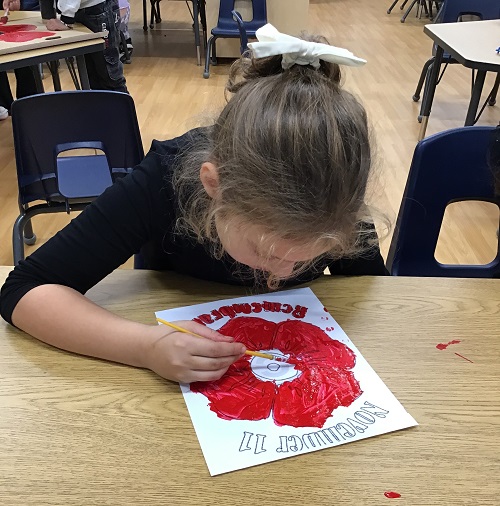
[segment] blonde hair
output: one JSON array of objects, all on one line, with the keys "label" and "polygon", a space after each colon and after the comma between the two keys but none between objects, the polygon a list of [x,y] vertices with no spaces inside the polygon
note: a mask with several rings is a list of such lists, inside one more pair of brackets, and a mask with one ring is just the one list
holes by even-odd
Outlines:
[{"label": "blonde hair", "polygon": [[[224,253],[215,228],[215,217],[227,220],[237,219],[262,226],[272,237],[297,241],[302,244],[329,245],[329,255],[333,258],[357,255],[366,250],[367,236],[373,239],[374,233],[362,224],[372,221],[364,200],[371,167],[371,150],[365,109],[354,96],[340,87],[341,73],[338,65],[322,61],[319,69],[297,65],[283,71],[280,56],[256,59],[247,53],[231,67],[226,93],[231,96],[214,125],[207,129],[207,136],[193,144],[183,156],[174,175],[173,184],[179,196],[180,216],[177,222],[177,233],[193,235],[198,241],[208,243],[217,258]],[[205,191],[199,177],[201,163],[209,161],[217,167],[219,179],[218,197],[212,200]],[[310,40],[326,42],[324,38],[306,37]]]}]

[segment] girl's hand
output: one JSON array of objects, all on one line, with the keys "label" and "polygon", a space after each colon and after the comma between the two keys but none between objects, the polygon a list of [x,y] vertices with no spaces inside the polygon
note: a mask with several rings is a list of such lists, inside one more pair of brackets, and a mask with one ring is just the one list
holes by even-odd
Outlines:
[{"label": "girl's hand", "polygon": [[149,347],[146,353],[146,367],[164,378],[185,383],[197,381],[212,381],[221,378],[231,364],[243,356],[246,350],[244,344],[233,342],[233,338],[225,336],[202,325],[191,321],[183,321],[174,323],[207,338],[203,339],[189,334],[179,332],[164,325],[159,325],[152,330],[157,336]]},{"label": "girl's hand", "polygon": [[19,11],[20,9],[20,0],[3,0],[3,9],[5,10],[9,9],[11,11]]},{"label": "girl's hand", "polygon": [[70,27],[63,23],[60,19],[54,18],[52,19],[44,20],[44,23],[47,29],[53,31],[63,31],[70,30]]}]

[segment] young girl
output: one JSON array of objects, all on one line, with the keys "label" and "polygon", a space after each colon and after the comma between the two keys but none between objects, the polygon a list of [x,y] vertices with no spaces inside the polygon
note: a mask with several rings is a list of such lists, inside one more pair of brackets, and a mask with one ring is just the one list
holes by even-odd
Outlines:
[{"label": "young girl", "polygon": [[155,141],[143,162],[127,177],[119,180],[72,222],[13,270],[2,289],[0,302],[2,318],[44,342],[69,351],[150,369],[165,378],[184,382],[216,380],[245,352],[243,345],[191,321],[180,324],[210,339],[201,339],[157,325],[143,325],[116,316],[89,301],[83,294],[139,250],[146,268],[175,271],[217,282],[252,285],[266,283],[271,288],[305,282],[320,276],[327,266],[333,275],[387,274],[364,201],[371,160],[366,114],[360,103],[340,86],[340,66],[325,59],[357,63],[361,60],[346,56],[347,52],[321,44],[294,39],[300,46],[253,44],[253,57],[244,57],[231,68],[227,91],[233,95],[212,127],[193,130],[178,138],[163,142]]}]

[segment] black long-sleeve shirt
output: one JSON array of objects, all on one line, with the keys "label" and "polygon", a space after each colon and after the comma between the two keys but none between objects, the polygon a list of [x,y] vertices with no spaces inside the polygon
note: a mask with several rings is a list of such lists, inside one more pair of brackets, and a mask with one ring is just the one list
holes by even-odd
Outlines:
[{"label": "black long-sleeve shirt", "polygon": [[[135,168],[131,174],[117,181],[68,225],[16,267],[10,274],[0,292],[0,311],[3,318],[10,323],[13,310],[20,299],[31,289],[42,284],[58,284],[68,286],[83,294],[132,256],[141,251],[146,269],[171,270],[207,280],[232,284],[249,285],[255,283],[250,269],[237,263],[226,254],[222,259],[215,259],[204,246],[193,239],[173,234],[178,211],[178,201],[171,182],[176,157],[194,141],[201,132],[195,130],[173,140],[161,142],[154,140],[151,149],[141,164]],[[286,282],[288,286],[317,278],[328,266],[332,275],[368,275],[387,274],[380,252],[377,248],[362,258],[337,260],[333,262],[323,259],[299,276]]]}]

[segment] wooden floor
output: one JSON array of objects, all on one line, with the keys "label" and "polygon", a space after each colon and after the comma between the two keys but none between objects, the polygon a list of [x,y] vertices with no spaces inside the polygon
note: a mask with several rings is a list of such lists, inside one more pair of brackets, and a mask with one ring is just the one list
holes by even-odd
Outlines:
[{"label": "wooden floor", "polygon": [[[391,0],[311,0],[308,31],[326,36],[332,44],[344,47],[369,61],[365,67],[345,71],[345,87],[358,95],[367,108],[377,149],[378,184],[374,185],[369,201],[395,221],[419,129],[417,118],[419,106],[411,100],[423,63],[430,57],[432,42],[423,32],[423,25],[429,21],[411,15],[404,24],[400,23],[400,11],[397,6],[390,16],[385,13]],[[132,64],[125,66],[127,84],[136,104],[144,145],[147,150],[153,138],[162,139],[170,138],[214,117],[223,102],[223,89],[228,70],[226,64],[213,67],[210,79],[202,79],[202,68],[197,66],[189,13],[184,2],[161,2],[163,23],[152,32],[142,33],[141,2],[132,0],[132,20],[130,25],[134,48]],[[496,249],[499,213],[492,205],[456,204],[447,213],[437,253],[438,260],[451,263],[483,263],[493,259]],[[11,236],[12,225],[18,213],[16,175],[10,119],[0,122],[0,135],[3,141],[0,147],[0,265],[12,265]],[[451,65],[438,88],[428,129],[428,134],[463,125],[470,95],[470,71],[459,65]],[[65,214],[38,216],[33,221],[39,246],[70,220]],[[486,108],[478,125],[496,125],[500,119],[500,100],[496,106]],[[67,70],[62,70],[63,89],[72,89]],[[390,233],[381,243],[382,251],[386,255],[391,239]],[[488,76],[484,91],[492,89],[493,77]],[[48,78],[45,83],[47,90],[52,89]],[[26,253],[32,252],[34,247],[26,247]]]}]

